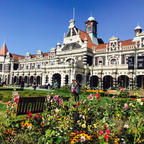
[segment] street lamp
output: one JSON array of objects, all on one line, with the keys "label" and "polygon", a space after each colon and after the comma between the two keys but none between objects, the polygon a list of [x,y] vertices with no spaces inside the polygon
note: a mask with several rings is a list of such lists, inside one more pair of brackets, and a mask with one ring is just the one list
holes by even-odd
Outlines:
[{"label": "street lamp", "polygon": [[87,64],[86,66],[85,73],[86,84],[86,86],[89,82],[90,70]]},{"label": "street lamp", "polygon": [[72,77],[73,71],[72,70],[74,65],[74,61],[72,59],[69,61],[70,73],[70,83],[72,83]]},{"label": "street lamp", "polygon": [[137,80],[136,76],[137,66],[137,46],[135,44],[135,49],[134,62],[134,75],[135,77],[134,82],[135,84],[133,85],[137,86]]}]

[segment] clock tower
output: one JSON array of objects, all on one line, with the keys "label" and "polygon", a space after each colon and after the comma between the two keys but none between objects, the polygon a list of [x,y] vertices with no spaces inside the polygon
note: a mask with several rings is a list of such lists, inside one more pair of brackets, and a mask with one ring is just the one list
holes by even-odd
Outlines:
[{"label": "clock tower", "polygon": [[86,27],[86,33],[88,33],[93,43],[98,44],[97,33],[97,26],[98,22],[94,19],[95,18],[91,16],[91,18],[90,16],[86,22],[85,21]]}]

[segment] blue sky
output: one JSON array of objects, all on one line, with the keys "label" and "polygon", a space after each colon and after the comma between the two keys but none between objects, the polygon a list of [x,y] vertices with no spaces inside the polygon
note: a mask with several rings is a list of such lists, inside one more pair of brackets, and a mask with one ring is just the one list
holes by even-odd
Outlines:
[{"label": "blue sky", "polygon": [[63,43],[63,35],[68,31],[69,21],[72,17],[73,8],[75,8],[75,16],[76,26],[80,29],[84,31],[85,29],[85,23],[90,15],[92,12],[92,14],[98,22],[98,37],[100,37],[104,40],[105,44],[111,36],[115,36],[122,40],[132,39],[134,35],[134,29],[138,23],[144,30],[144,0],[0,0],[0,48],[5,40],[9,51],[9,52],[18,54],[25,55],[27,51],[34,54],[40,49],[44,52],[48,52],[51,48],[56,46],[57,42]]}]

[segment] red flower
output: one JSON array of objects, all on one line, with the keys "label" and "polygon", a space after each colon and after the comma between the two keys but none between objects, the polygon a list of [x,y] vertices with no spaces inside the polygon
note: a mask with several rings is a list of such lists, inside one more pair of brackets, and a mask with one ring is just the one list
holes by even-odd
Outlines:
[{"label": "red flower", "polygon": [[11,101],[8,101],[8,105],[12,104],[11,103]]},{"label": "red flower", "polygon": [[27,112],[28,117],[32,117],[32,113],[31,112]]},{"label": "red flower", "polygon": [[103,133],[103,131],[99,131],[99,132],[100,137]]},{"label": "red flower", "polygon": [[110,130],[106,129],[106,132],[109,136],[110,134]]},{"label": "red flower", "polygon": [[14,101],[17,105],[18,99],[19,101],[19,96],[18,96],[14,98]]},{"label": "red flower", "polygon": [[35,115],[39,116],[39,113],[38,113]]},{"label": "red flower", "polygon": [[80,102],[77,102],[77,108],[80,104]]},{"label": "red flower", "polygon": [[104,138],[107,140],[110,138],[106,135],[104,135]]},{"label": "red flower", "polygon": [[85,108],[88,108],[88,105],[85,105]]},{"label": "red flower", "polygon": [[39,113],[37,113],[34,117],[35,120],[37,120],[39,116]]},{"label": "red flower", "polygon": [[100,98],[99,94],[96,93],[95,96],[96,98]]},{"label": "red flower", "polygon": [[144,102],[144,98],[140,100],[142,101],[143,102]]},{"label": "red flower", "polygon": [[120,87],[120,92],[124,91],[123,87]]},{"label": "red flower", "polygon": [[28,118],[26,115],[25,117],[26,121]]},{"label": "red flower", "polygon": [[106,126],[108,125],[104,124],[104,128],[108,127]]},{"label": "red flower", "polygon": [[132,98],[132,100],[136,100],[136,98]]},{"label": "red flower", "polygon": [[98,102],[100,102],[100,98],[98,98]]},{"label": "red flower", "polygon": [[61,105],[63,101],[62,99],[59,99],[59,105]]},{"label": "red flower", "polygon": [[38,117],[36,116],[34,116],[34,120],[37,120]]}]

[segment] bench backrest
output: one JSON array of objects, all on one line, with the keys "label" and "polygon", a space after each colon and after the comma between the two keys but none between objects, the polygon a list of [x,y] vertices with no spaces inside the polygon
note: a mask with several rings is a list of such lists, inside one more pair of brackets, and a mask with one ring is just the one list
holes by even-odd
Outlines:
[{"label": "bench backrest", "polygon": [[26,112],[36,113],[43,112],[44,107],[44,103],[46,99],[46,97],[20,97],[18,103],[16,115],[22,115],[28,113]]}]

